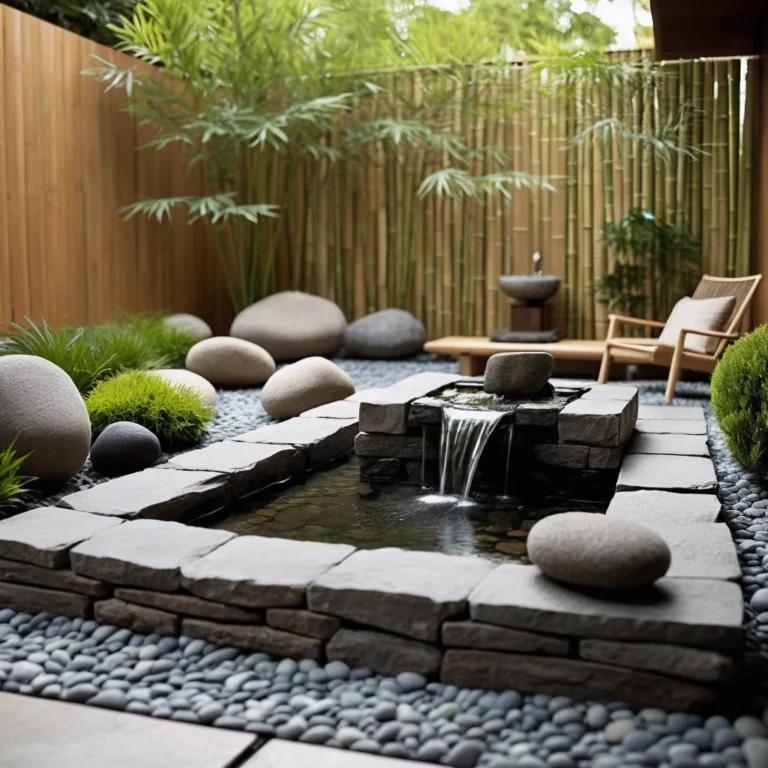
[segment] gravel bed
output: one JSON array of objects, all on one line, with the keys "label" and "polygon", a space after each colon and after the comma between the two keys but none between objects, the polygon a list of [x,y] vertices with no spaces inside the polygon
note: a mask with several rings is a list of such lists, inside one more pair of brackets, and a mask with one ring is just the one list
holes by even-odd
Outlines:
[{"label": "gravel bed", "polygon": [[[620,703],[599,704],[558,697],[465,689],[429,682],[413,672],[387,678],[334,661],[322,667],[311,661],[274,660],[263,654],[246,654],[193,639],[142,635],[89,621],[0,610],[0,681],[4,690],[80,702],[178,720],[251,731],[258,734],[444,764],[460,768],[619,768],[632,765],[716,768],[768,768],[768,708],[768,648],[768,487],[740,469],[732,458],[711,415],[706,384],[682,384],[676,405],[705,405],[726,518],[737,540],[743,572],[748,628],[747,674],[739,696],[724,715],[699,716],[649,708],[638,711]],[[210,439],[229,436],[267,421],[253,392],[224,392],[221,410]],[[450,370],[451,362],[368,363],[341,361],[360,387],[390,383],[417,369]],[[639,382],[642,404],[663,403],[663,382]]]}]

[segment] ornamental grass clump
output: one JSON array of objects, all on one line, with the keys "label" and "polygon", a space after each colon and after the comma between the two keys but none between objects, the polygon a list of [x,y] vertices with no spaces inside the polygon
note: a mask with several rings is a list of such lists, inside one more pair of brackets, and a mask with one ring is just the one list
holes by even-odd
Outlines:
[{"label": "ornamental grass clump", "polygon": [[734,343],[725,351],[712,376],[711,396],[714,413],[725,436],[729,448],[735,457],[745,469],[764,475],[768,470],[768,325],[763,325]]},{"label": "ornamental grass clump", "polygon": [[86,395],[101,381],[124,371],[184,367],[185,354],[198,340],[183,331],[166,325],[163,314],[125,315],[112,322],[77,328],[71,326],[53,330],[43,319],[39,324],[26,317],[26,326],[13,324],[14,333],[6,337],[0,349],[2,355],[23,354],[41,357],[63,369],[72,379],[81,394]]},{"label": "ornamental grass clump", "polygon": [[131,371],[119,374],[98,384],[86,399],[86,404],[94,432],[100,433],[109,425],[117,422],[128,421],[143,426],[155,434],[165,449],[175,449],[200,442],[214,414],[190,388],[172,385],[157,376],[142,371]]},{"label": "ornamental grass clump", "polygon": [[13,444],[0,450],[0,516],[2,516],[2,508],[12,506],[22,501],[24,496],[30,492],[29,485],[35,479],[24,475],[20,472],[21,465],[28,456],[18,454]]}]

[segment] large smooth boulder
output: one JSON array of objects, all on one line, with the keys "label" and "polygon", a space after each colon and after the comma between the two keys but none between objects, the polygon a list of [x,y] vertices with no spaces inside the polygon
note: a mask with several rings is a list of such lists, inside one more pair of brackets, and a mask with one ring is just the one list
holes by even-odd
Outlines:
[{"label": "large smooth boulder", "polygon": [[315,407],[346,398],[355,393],[355,386],[350,376],[334,363],[322,357],[310,357],[284,367],[272,376],[262,390],[261,397],[262,406],[269,415],[278,419],[291,418]]},{"label": "large smooth boulder", "polygon": [[567,512],[549,516],[536,523],[529,532],[527,542],[528,556],[547,576],[568,584],[611,589],[633,588],[649,585],[666,574],[672,557],[666,542],[657,534],[639,525],[595,513]]},{"label": "large smooth boulder", "polygon": [[401,309],[385,309],[360,318],[349,325],[344,333],[344,348],[348,355],[361,358],[390,359],[410,356],[421,352],[426,336],[424,325],[413,314]]},{"label": "large smooth boulder", "polygon": [[214,337],[197,343],[188,352],[186,359],[186,368],[218,386],[251,387],[263,384],[275,371],[275,361],[268,352],[258,345],[245,340],[227,337]]},{"label": "large smooth boulder", "polygon": [[279,361],[297,360],[311,356],[331,356],[341,348],[346,324],[346,320],[342,311],[334,302],[321,297],[296,291],[285,291],[270,296],[246,308],[237,315],[231,327],[231,335],[260,345]]},{"label": "large smooth boulder", "polygon": [[484,381],[484,388],[487,393],[506,395],[521,395],[534,394],[540,391],[547,383],[552,374],[554,366],[554,358],[547,352],[512,352],[494,354],[488,359]]},{"label": "large smooth boulder", "polygon": [[178,313],[167,316],[164,321],[166,325],[184,332],[196,339],[201,340],[209,338],[213,336],[213,331],[206,321],[192,314],[186,313]]},{"label": "large smooth boulder", "polygon": [[91,462],[95,470],[103,475],[111,477],[140,471],[154,464],[160,457],[162,452],[159,439],[150,430],[136,423],[124,421],[111,424],[104,429],[93,443],[91,450]]},{"label": "large smooth boulder", "polygon": [[201,400],[215,412],[217,405],[217,397],[215,387],[204,377],[192,371],[183,369],[160,369],[149,372],[159,377],[176,387],[186,387],[197,393]]},{"label": "large smooth boulder", "polygon": [[35,356],[12,355],[0,357],[0,448],[14,443],[18,455],[30,454],[21,467],[22,473],[52,482],[64,482],[76,474],[82,467],[88,455],[91,439],[91,426],[85,403],[69,375],[53,363]]}]

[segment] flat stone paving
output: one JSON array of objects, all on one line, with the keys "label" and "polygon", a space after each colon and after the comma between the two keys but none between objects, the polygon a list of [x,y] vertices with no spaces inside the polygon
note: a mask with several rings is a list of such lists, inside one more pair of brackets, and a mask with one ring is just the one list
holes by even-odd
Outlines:
[{"label": "flat stone paving", "polygon": [[470,614],[474,620],[514,628],[547,633],[606,639],[630,638],[634,641],[654,641],[721,650],[739,650],[743,642],[743,603],[739,586],[735,583],[710,579],[664,578],[647,590],[628,591],[610,595],[567,587],[547,578],[537,569],[525,565],[509,563],[498,566],[469,596]]},{"label": "flat stone paving", "polygon": [[307,744],[295,744],[275,740],[269,742],[241,767],[244,768],[410,768],[414,762],[393,758],[366,754],[359,752],[344,752]]},{"label": "flat stone paving", "polygon": [[638,420],[645,420],[692,420],[705,421],[705,416],[704,409],[699,406],[645,405],[641,403],[638,410]]},{"label": "flat stone paving", "polygon": [[97,533],[118,526],[122,521],[70,510],[51,507],[41,507],[0,521],[0,557],[16,560],[51,569],[56,568],[66,568],[69,564],[69,549]]},{"label": "flat stone paving", "polygon": [[208,555],[186,565],[181,569],[183,586],[192,593],[204,598],[247,607],[288,607],[302,605],[310,583],[354,552],[354,547],[342,544],[332,544],[253,536],[239,536]]},{"label": "flat stone paving", "polygon": [[682,434],[703,435],[707,434],[706,422],[702,419],[691,418],[685,419],[651,419],[639,418],[635,428],[637,432],[645,433],[666,434]]},{"label": "flat stone paving", "polygon": [[664,434],[639,432],[631,439],[627,450],[627,454],[659,454],[689,456],[709,457],[710,453],[706,435],[672,434]]},{"label": "flat stone paving", "polygon": [[653,489],[686,492],[717,493],[718,483],[711,459],[701,457],[675,456],[673,460],[668,456],[655,454],[634,454],[626,456],[620,471],[616,487],[618,491]]},{"label": "flat stone paving", "polygon": [[139,517],[169,520],[178,520],[186,511],[208,502],[224,503],[230,494],[228,475],[219,472],[185,471],[160,468],[150,468],[138,473],[126,475],[106,482],[89,489],[65,496],[59,501],[59,506],[102,515],[130,519]]},{"label": "flat stone paving", "polygon": [[0,767],[5,768],[157,768],[229,768],[239,759],[247,755],[256,742],[254,735],[217,729],[72,704],[4,693],[0,693],[0,722],[2,726],[2,741],[0,745]]},{"label": "flat stone paving", "polygon": [[209,553],[236,536],[232,533],[220,530],[197,528],[177,523],[151,520],[136,520],[96,535],[71,550],[72,567],[75,573],[123,586],[143,587],[161,592],[174,592],[180,587],[180,573],[183,566]]},{"label": "flat stone paving", "polygon": [[468,594],[496,567],[490,561],[468,556],[453,556],[431,552],[415,552],[394,548],[357,551],[338,566],[319,576],[308,589],[308,607],[314,611],[335,615],[374,627],[392,631],[419,640],[438,641],[441,622],[465,610]]},{"label": "flat stone paving", "polygon": [[610,517],[618,517],[641,525],[645,522],[674,523],[685,525],[696,523],[714,523],[720,515],[722,506],[716,495],[707,493],[681,493],[657,490],[636,490],[616,493],[609,504],[606,514]]}]

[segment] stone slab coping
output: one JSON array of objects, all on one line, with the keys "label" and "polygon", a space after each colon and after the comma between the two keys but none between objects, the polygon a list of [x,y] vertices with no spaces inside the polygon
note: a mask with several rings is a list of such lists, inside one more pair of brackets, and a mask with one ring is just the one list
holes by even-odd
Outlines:
[{"label": "stone slab coping", "polygon": [[93,597],[101,597],[107,595],[110,590],[109,586],[100,581],[77,575],[68,568],[52,569],[22,562],[0,559],[0,582],[10,583],[68,591]]},{"label": "stone slab coping", "polygon": [[721,511],[721,503],[716,495],[707,493],[680,493],[656,490],[640,490],[616,493],[609,504],[606,514],[609,517],[616,517],[643,525],[644,521],[664,523],[676,523],[683,525],[702,523],[715,523]]},{"label": "stone slab coping", "polygon": [[[355,751],[344,751],[321,746],[272,739],[249,760],[241,768],[413,768],[413,761],[363,753]],[[436,765],[420,762],[419,765]]]},{"label": "stone slab coping", "polygon": [[742,573],[733,539],[729,529],[725,523],[703,523],[687,525],[666,521],[660,522],[658,517],[648,517],[640,524],[658,534],[667,544],[671,553],[671,562],[666,577],[702,578],[736,580],[741,578]]},{"label": "stone slab coping", "polygon": [[694,420],[705,421],[705,416],[704,409],[699,406],[686,407],[666,405],[657,406],[653,405],[641,405],[639,407],[638,418],[644,420]]},{"label": "stone slab coping", "polygon": [[687,456],[671,456],[654,454],[635,454],[626,456],[622,465],[617,482],[617,491],[652,489],[687,492],[717,493],[718,483],[712,461],[707,458]]},{"label": "stone slab coping", "polygon": [[710,453],[706,435],[650,433],[636,432],[630,442],[627,450],[628,454],[657,454],[710,457]]},{"label": "stone slab coping", "polygon": [[496,567],[494,563],[473,556],[453,556],[440,553],[410,551],[397,548],[383,548],[372,550],[360,550],[315,580],[308,590],[308,607],[313,611],[334,615],[424,641],[438,641],[441,622],[466,610],[468,594]]},{"label": "stone slab coping", "polygon": [[305,602],[306,590],[312,581],[355,552],[354,546],[254,536],[239,536],[209,554],[182,567],[182,585],[190,592],[200,597],[230,604],[254,608],[299,606]]},{"label": "stone slab coping", "polygon": [[617,594],[572,588],[545,577],[536,567],[510,563],[498,566],[469,596],[470,615],[477,621],[531,631],[601,639],[624,639],[630,637],[636,642],[647,641],[684,645],[725,651],[742,649],[743,644],[743,601],[740,586],[732,582],[709,579],[666,578],[643,590],[621,590]]},{"label": "stone slab coping", "polygon": [[270,424],[237,436],[231,439],[238,442],[278,444],[291,445],[300,448],[306,448],[319,441],[334,435],[344,427],[357,427],[357,419],[335,419],[303,417],[295,417],[285,421]]},{"label": "stone slab coping", "polygon": [[123,586],[143,587],[161,592],[173,592],[179,589],[181,568],[193,561],[206,555],[235,537],[233,533],[226,531],[194,527],[178,523],[152,520],[135,520],[99,533],[76,547],[70,553],[73,572]]},{"label": "stone slab coping", "polygon": [[0,693],[0,721],[3,725],[2,765],[15,768],[102,768],[110,763],[145,768],[230,768],[255,744],[255,737],[247,733],[218,729],[161,719],[27,696]]},{"label": "stone slab coping", "polygon": [[621,385],[602,385],[598,384],[592,386],[582,395],[581,399],[590,400],[616,400],[628,402],[634,399],[639,395],[639,391],[636,387]]},{"label": "stone slab coping", "polygon": [[676,419],[653,419],[643,418],[638,420],[635,426],[636,431],[646,433],[707,435],[706,421],[692,418]]},{"label": "stone slab coping", "polygon": [[558,432],[560,442],[586,444],[601,446],[622,446],[630,436],[636,420],[637,402],[636,395],[630,400],[599,399],[589,400],[582,397],[568,403],[560,412],[558,419]]},{"label": "stone slab coping", "polygon": [[70,561],[69,552],[71,548],[95,534],[121,524],[122,520],[109,518],[78,511],[53,507],[40,507],[0,521],[0,557],[25,562],[45,568],[55,569],[68,567]]},{"label": "stone slab coping", "polygon": [[59,501],[59,506],[96,514],[128,519],[142,517],[175,520],[191,509],[206,502],[225,503],[229,495],[229,481],[227,475],[218,472],[184,471],[155,467],[114,479],[85,490],[64,497]]},{"label": "stone slab coping", "polygon": [[233,440],[226,440],[173,457],[163,468],[177,470],[212,471],[225,473],[229,478],[232,496],[238,497],[263,488],[269,485],[289,479],[301,473],[305,467],[307,458],[304,453],[291,445],[270,444],[238,442]]},{"label": "stone slab coping", "polygon": [[332,402],[306,411],[299,415],[303,418],[336,418],[353,419],[357,420],[359,416],[360,403],[346,399]]}]

